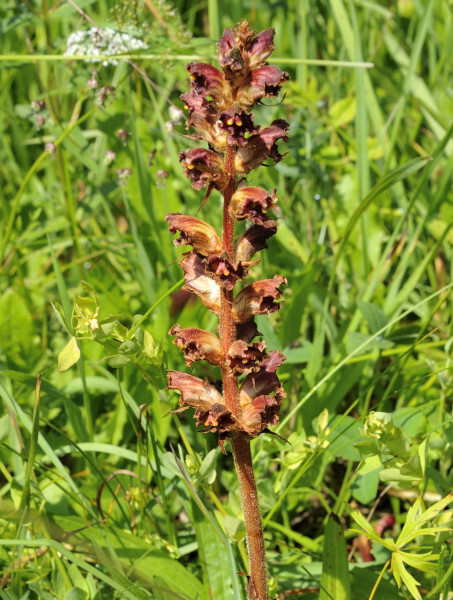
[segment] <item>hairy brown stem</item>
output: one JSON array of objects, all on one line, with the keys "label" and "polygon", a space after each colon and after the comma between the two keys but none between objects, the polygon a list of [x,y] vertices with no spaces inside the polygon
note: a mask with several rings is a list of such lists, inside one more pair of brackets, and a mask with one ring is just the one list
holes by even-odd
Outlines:
[{"label": "hairy brown stem", "polygon": [[[247,544],[250,567],[250,579],[247,589],[247,600],[268,600],[266,563],[263,533],[249,440],[239,435],[232,440],[233,457],[237,474],[245,523]],[[236,184],[234,169],[234,149],[230,147],[227,151],[225,159],[226,169],[230,176],[230,180],[224,194],[223,227],[222,248],[233,258],[233,251],[234,221],[230,215],[228,209],[231,198],[235,190]],[[221,341],[225,354],[236,338],[236,329],[232,310],[233,292],[224,289],[221,298],[219,321],[219,329]],[[223,391],[226,406],[236,415],[240,416],[241,408],[239,402],[237,380],[224,363],[222,367]]]},{"label": "hairy brown stem", "polygon": [[234,461],[238,478],[245,523],[247,544],[250,566],[250,580],[247,589],[248,600],[268,600],[266,563],[263,533],[256,485],[253,468],[250,445],[250,440],[239,436],[232,440]]}]

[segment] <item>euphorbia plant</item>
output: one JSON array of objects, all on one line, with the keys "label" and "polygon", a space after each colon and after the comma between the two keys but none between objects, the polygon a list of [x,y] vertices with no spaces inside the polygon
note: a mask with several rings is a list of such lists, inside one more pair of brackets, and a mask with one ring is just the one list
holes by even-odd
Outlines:
[{"label": "euphorbia plant", "polygon": [[[247,185],[245,176],[269,159],[275,163],[283,159],[277,148],[277,140],[287,141],[288,123],[279,119],[262,129],[256,125],[251,111],[264,97],[277,96],[288,75],[277,67],[267,65],[266,60],[274,48],[274,29],[269,29],[255,35],[244,20],[233,29],[226,29],[218,44],[218,55],[222,71],[205,63],[192,63],[187,66],[191,81],[191,90],[181,97],[189,113],[188,126],[197,130],[197,139],[206,141],[209,148],[194,148],[181,153],[180,160],[195,189],[207,188],[205,202],[215,188],[223,195],[223,230],[220,236],[211,225],[197,218],[176,213],[166,215],[171,233],[180,232],[176,245],[191,245],[193,249],[183,255],[181,263],[184,273],[185,287],[199,296],[208,309],[219,316],[218,334],[195,328],[182,329],[176,324],[170,330],[189,367],[194,361],[203,360],[221,368],[222,389],[187,373],[172,370],[168,375],[168,388],[179,390],[182,409],[194,408],[197,425],[202,425],[205,432],[217,432],[223,452],[225,439],[231,442],[242,500],[250,565],[250,576],[247,592],[249,600],[267,600],[267,578],[263,535],[249,441],[277,423],[280,406],[285,393],[275,372],[285,358],[278,350],[267,353],[265,341],[252,341],[259,335],[254,316],[279,310],[280,286],[287,281],[280,275],[253,283],[235,293],[235,288],[258,262],[257,253],[267,247],[267,240],[277,232],[276,223],[267,216],[277,201],[276,190],[269,191]],[[235,223],[246,220],[252,224],[235,241]]]}]

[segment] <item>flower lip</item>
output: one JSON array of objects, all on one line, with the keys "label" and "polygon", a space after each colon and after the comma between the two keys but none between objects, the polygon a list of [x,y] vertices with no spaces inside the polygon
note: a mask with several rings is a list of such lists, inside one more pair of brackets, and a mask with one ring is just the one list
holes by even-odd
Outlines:
[{"label": "flower lip", "polygon": [[174,324],[169,332],[169,336],[176,336],[176,339],[172,342],[180,348],[184,355],[186,365],[190,366],[196,361],[205,360],[211,364],[216,365],[220,365],[223,359],[223,351],[221,343],[218,337],[213,333],[196,328],[188,328],[182,329],[178,324]]},{"label": "flower lip", "polygon": [[229,290],[233,289],[237,281],[243,279],[248,274],[241,262],[234,264],[228,257],[223,251],[220,255],[212,254],[206,261],[206,273],[212,277],[219,285]]},{"label": "flower lip", "polygon": [[254,283],[248,286],[238,293],[233,303],[233,316],[237,323],[243,323],[247,321],[257,314],[265,314],[279,310],[279,304],[276,302],[280,299],[281,293],[279,289],[280,285],[287,283],[287,278],[277,275],[272,279],[262,280]]},{"label": "flower lip", "polygon": [[220,114],[219,119],[219,127],[227,133],[227,142],[231,145],[236,144],[239,146],[243,146],[246,142],[246,136],[257,133],[259,131],[259,127],[254,125],[253,119],[253,115],[243,111],[237,112],[231,109]]},{"label": "flower lip", "polygon": [[274,207],[277,202],[276,189],[273,190],[272,195],[262,188],[256,187],[242,187],[235,192],[232,197],[230,202],[229,211],[232,217],[237,221],[241,221],[247,218],[253,222],[259,224],[263,224],[268,219],[267,212]]},{"label": "flower lip", "polygon": [[226,359],[227,364],[234,376],[237,376],[259,370],[261,362],[265,356],[265,351],[266,345],[264,341],[252,343],[249,344],[242,340],[237,340],[229,348]]},{"label": "flower lip", "polygon": [[212,254],[221,252],[222,244],[220,239],[215,229],[205,222],[194,217],[184,215],[180,213],[168,213],[166,219],[169,223],[169,230],[174,235],[178,230],[180,233],[180,237],[174,240],[174,245],[192,245],[196,252],[204,256],[208,256]]},{"label": "flower lip", "polygon": [[198,190],[212,183],[217,189],[221,191],[226,187],[228,180],[224,168],[224,164],[220,155],[213,151],[202,148],[194,148],[180,153],[179,158],[184,168],[185,173],[188,178],[192,180],[192,187]]},{"label": "flower lip", "polygon": [[184,255],[181,264],[184,272],[185,288],[197,294],[209,310],[218,314],[220,309],[220,287],[214,280],[205,273],[205,264],[202,258],[194,252],[189,252]]}]

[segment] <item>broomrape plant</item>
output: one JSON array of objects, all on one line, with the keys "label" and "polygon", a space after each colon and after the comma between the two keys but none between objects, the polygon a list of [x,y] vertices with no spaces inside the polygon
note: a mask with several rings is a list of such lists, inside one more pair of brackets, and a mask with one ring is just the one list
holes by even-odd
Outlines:
[{"label": "broomrape plant", "polygon": [[[170,232],[179,234],[175,245],[192,245],[192,250],[184,254],[181,262],[186,288],[200,297],[205,306],[219,317],[218,335],[196,328],[182,328],[176,323],[170,331],[190,367],[194,361],[204,360],[220,368],[222,380],[221,388],[185,372],[173,371],[168,372],[168,388],[180,391],[180,412],[193,407],[195,421],[207,432],[217,433],[222,451],[226,440],[231,442],[243,507],[250,564],[250,577],[246,592],[249,600],[268,600],[267,577],[263,535],[249,441],[277,423],[280,406],[285,394],[276,372],[285,358],[278,350],[267,353],[265,341],[253,341],[259,334],[253,317],[278,311],[282,285],[287,281],[280,275],[250,284],[235,294],[236,287],[259,261],[256,254],[266,248],[268,239],[277,232],[276,223],[267,215],[277,202],[276,192],[246,185],[246,176],[270,158],[276,164],[283,158],[277,148],[277,140],[287,141],[289,124],[281,119],[262,129],[254,123],[253,109],[264,97],[277,96],[288,75],[277,67],[267,65],[266,60],[274,48],[274,29],[268,29],[256,35],[243,20],[233,29],[226,29],[218,44],[218,56],[222,71],[205,63],[192,63],[187,66],[192,89],[181,96],[190,115],[186,126],[197,130],[197,139],[207,141],[208,148],[194,148],[180,153],[180,161],[194,189],[207,188],[204,205],[214,188],[223,195],[223,226],[221,235],[210,225],[197,218],[177,213],[167,214]],[[247,220],[251,225],[235,242],[235,224]]]}]

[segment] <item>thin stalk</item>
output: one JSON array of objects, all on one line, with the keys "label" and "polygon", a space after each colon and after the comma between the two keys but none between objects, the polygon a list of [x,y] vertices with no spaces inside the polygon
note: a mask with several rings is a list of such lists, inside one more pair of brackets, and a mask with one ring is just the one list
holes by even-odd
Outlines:
[{"label": "thin stalk", "polygon": [[246,530],[246,536],[250,567],[250,580],[247,590],[247,596],[249,600],[268,600],[266,561],[263,532],[260,513],[249,440],[243,437],[235,437],[232,442],[234,461],[238,479]]},{"label": "thin stalk", "polygon": [[378,579],[377,579],[369,597],[368,600],[373,600],[374,597],[378,587],[386,571],[390,564],[390,559],[388,559],[384,565],[384,566],[379,575]]},{"label": "thin stalk", "polygon": [[[239,436],[232,440],[233,457],[237,474],[245,523],[250,570],[250,579],[247,589],[247,596],[249,600],[268,600],[266,560],[263,533],[249,439]],[[234,238],[234,221],[228,211],[229,205],[236,186],[234,167],[235,150],[230,146],[226,152],[225,161],[226,169],[230,176],[230,180],[224,195],[222,248],[233,258]],[[225,354],[236,338],[236,329],[232,311],[233,299],[233,291],[222,289],[219,322],[220,339]],[[241,409],[239,402],[237,380],[224,363],[222,367],[223,391],[226,406],[236,415],[240,415]]]}]

